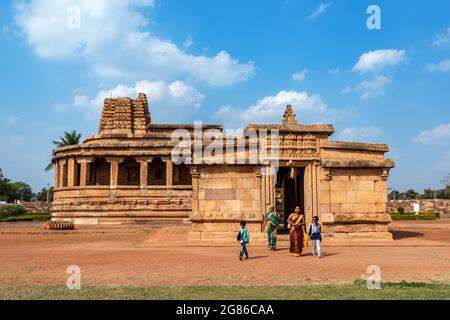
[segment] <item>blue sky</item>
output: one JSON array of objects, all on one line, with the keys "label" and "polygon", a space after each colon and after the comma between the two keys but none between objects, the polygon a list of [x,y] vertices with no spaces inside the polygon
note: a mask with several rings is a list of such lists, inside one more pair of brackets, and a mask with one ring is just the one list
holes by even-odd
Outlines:
[{"label": "blue sky", "polygon": [[[279,123],[285,104],[292,103],[301,123],[332,123],[336,129],[335,139],[389,144],[392,150],[387,156],[396,160],[397,166],[391,173],[390,187],[402,190],[412,187],[418,190],[441,187],[440,181],[450,172],[450,5],[447,0],[397,1],[233,0],[108,0],[34,0],[29,1],[1,1],[0,6],[0,140],[1,146],[0,167],[9,178],[30,183],[36,190],[53,181],[53,174],[43,171],[50,158],[53,140],[67,130],[77,129],[85,137],[96,133],[103,97],[124,95],[135,96],[139,90],[147,93],[151,104],[152,120],[156,123],[191,123],[196,120],[237,128],[249,123]],[[378,5],[381,10],[381,30],[368,30],[366,9],[372,4]]]}]

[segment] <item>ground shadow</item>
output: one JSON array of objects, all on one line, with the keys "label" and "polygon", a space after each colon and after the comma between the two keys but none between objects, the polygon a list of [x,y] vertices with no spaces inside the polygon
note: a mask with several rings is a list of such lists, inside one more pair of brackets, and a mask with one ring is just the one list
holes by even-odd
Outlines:
[{"label": "ground shadow", "polygon": [[249,259],[250,260],[261,259],[269,257],[267,256],[256,256],[254,257],[250,256]]},{"label": "ground shadow", "polygon": [[408,238],[416,238],[423,237],[424,235],[423,233],[417,232],[408,231],[400,230],[390,230],[391,234],[392,232],[393,238],[394,240],[398,240]]},{"label": "ground shadow", "polygon": [[277,248],[276,251],[285,251],[289,250],[289,248]]},{"label": "ground shadow", "polygon": [[322,253],[322,258],[334,256],[339,254],[337,253]]}]

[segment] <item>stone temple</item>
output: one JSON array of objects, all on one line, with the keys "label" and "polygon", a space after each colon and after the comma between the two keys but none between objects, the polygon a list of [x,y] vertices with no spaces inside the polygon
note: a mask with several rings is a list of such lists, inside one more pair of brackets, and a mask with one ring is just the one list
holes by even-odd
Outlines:
[{"label": "stone temple", "polygon": [[[241,137],[214,144],[211,153],[211,142],[228,136],[222,125],[199,125],[152,124],[146,94],[139,94],[136,100],[128,98],[105,99],[98,134],[87,138],[82,144],[60,148],[54,152],[53,162],[56,168],[54,199],[52,210],[53,221],[72,221],[76,224],[111,224],[144,223],[158,221],[191,225],[190,241],[234,241],[240,220],[246,220],[254,240],[263,239],[262,215],[273,203],[282,217],[282,229],[286,227],[287,216],[299,205],[308,222],[316,215],[320,217],[325,239],[346,240],[380,240],[393,239],[387,228],[391,220],[387,214],[387,179],[394,162],[384,158],[389,149],[388,145],[333,141],[329,139],[334,133],[333,125],[310,125],[298,123],[292,107],[288,105],[278,124],[247,125]],[[176,145],[183,146],[182,161],[175,161],[173,156]],[[174,131],[191,137],[192,141],[174,139]],[[255,149],[259,160],[254,162]],[[223,161],[210,161],[219,158],[227,158]]]}]

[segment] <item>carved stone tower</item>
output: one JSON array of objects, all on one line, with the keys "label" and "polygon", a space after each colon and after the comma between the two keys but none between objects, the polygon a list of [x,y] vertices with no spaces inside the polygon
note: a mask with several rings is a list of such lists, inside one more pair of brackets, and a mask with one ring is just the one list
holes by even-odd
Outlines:
[{"label": "carved stone tower", "polygon": [[103,135],[106,134],[124,134],[138,136],[144,135],[147,131],[147,127],[151,122],[150,114],[149,110],[147,96],[141,92],[136,100],[122,97],[116,99],[108,98],[104,100],[104,106],[100,122],[99,134]]},{"label": "carved stone tower", "polygon": [[296,119],[296,115],[291,105],[287,105],[283,116],[283,125],[297,125],[298,123]]}]

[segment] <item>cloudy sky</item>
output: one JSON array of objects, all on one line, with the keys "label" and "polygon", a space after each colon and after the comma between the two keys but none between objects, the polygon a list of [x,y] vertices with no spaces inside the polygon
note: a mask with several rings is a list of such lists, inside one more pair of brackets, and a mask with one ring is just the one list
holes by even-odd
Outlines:
[{"label": "cloudy sky", "polygon": [[[138,92],[147,92],[151,106],[152,120],[156,123],[191,123],[197,120],[239,128],[248,123],[280,123],[285,104],[292,103],[301,123],[332,123],[337,130],[333,139],[390,144],[391,152],[387,155],[396,161],[397,166],[391,173],[390,186],[395,189],[441,187],[440,181],[450,170],[450,6],[448,0],[416,1],[385,1],[247,0],[27,0],[29,1],[0,1],[0,144],[0,167],[8,178],[28,182],[37,190],[53,180],[53,174],[43,170],[49,161],[52,148],[51,141],[67,130],[77,129],[85,137],[96,133],[103,99],[110,96],[136,96]],[[367,28],[367,7],[376,3],[381,9],[381,31]]]}]

